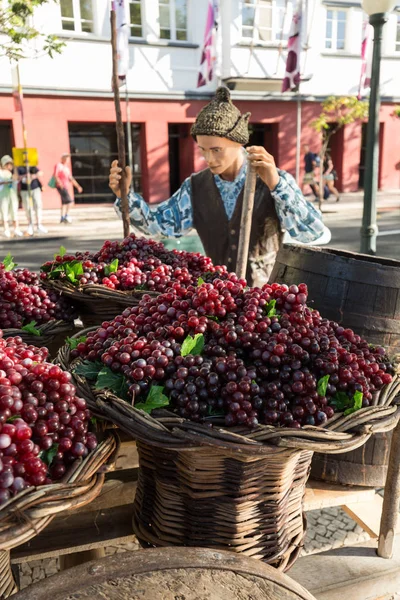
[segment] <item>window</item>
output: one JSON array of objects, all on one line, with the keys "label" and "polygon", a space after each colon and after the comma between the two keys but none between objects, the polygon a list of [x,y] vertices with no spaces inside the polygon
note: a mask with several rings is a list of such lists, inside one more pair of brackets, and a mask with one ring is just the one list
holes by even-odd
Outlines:
[{"label": "window", "polygon": [[142,13],[141,0],[130,0],[129,4],[130,16],[130,35],[133,37],[143,37],[142,22]]},{"label": "window", "polygon": [[[108,185],[109,165],[113,160],[118,158],[118,149],[115,125],[110,123],[68,123],[72,169],[73,175],[82,186],[85,192],[76,197],[76,203],[99,202],[111,202],[115,199]],[[141,150],[140,146],[141,128],[140,124],[131,124],[133,156],[132,160],[133,184],[135,192],[141,192]],[[126,163],[130,163],[127,155],[126,157]]]},{"label": "window", "polygon": [[400,13],[397,13],[397,21],[396,38],[395,52],[400,52]]},{"label": "window", "polygon": [[337,50],[345,50],[346,19],[347,15],[346,11],[328,9],[327,12],[326,26],[325,47],[326,49]]},{"label": "window", "polygon": [[242,38],[246,40],[251,40],[257,42],[275,42],[288,39],[289,26],[292,16],[293,8],[293,4],[291,0],[244,0],[242,7]]},{"label": "window", "polygon": [[159,0],[159,15],[160,37],[162,39],[177,41],[187,41],[187,0]]},{"label": "window", "polygon": [[61,9],[62,27],[63,30],[88,33],[93,33],[93,23],[92,0],[60,0]]}]

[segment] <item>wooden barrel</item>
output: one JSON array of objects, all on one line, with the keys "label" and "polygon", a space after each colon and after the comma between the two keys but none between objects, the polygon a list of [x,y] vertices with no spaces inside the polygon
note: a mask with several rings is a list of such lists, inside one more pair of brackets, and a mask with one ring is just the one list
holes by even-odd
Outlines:
[{"label": "wooden barrel", "polygon": [[134,598],[145,600],[232,600],[236,598],[250,598],[254,600],[265,600],[269,598],[276,600],[316,600],[311,594],[287,576],[257,560],[243,557],[231,552],[197,548],[174,548],[143,550],[131,553],[119,554],[75,567],[32,585],[14,596],[15,600],[89,600],[101,598],[109,600],[130,600]]},{"label": "wooden barrel", "polygon": [[[290,245],[285,245],[279,252],[270,279],[280,283],[292,284],[307,283],[309,291],[309,305],[319,310],[323,316],[340,323],[366,338],[368,342],[385,346],[391,356],[400,353],[400,261],[365,255],[334,249],[327,249]],[[311,476],[334,483],[381,487],[385,485],[391,437],[392,433],[376,435],[362,447],[354,451],[338,455],[315,454],[312,461]]]},{"label": "wooden barrel", "polygon": [[309,305],[319,310],[324,317],[342,323],[367,339],[368,343],[384,345],[390,354],[400,353],[400,261],[338,250],[292,245],[284,245],[279,252],[269,281],[289,284],[305,282],[309,287]]}]

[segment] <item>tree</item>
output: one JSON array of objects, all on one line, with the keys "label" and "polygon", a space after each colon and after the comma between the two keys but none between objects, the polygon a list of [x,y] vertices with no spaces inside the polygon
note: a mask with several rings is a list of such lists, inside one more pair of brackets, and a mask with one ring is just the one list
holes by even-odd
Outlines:
[{"label": "tree", "polygon": [[368,109],[369,105],[368,101],[363,101],[359,100],[355,97],[338,97],[330,96],[321,104],[322,110],[319,116],[310,123],[311,127],[316,131],[322,135],[322,146],[319,154],[320,158],[319,207],[320,209],[323,199],[324,188],[323,175],[323,165],[331,137],[346,125],[353,123],[357,121],[362,121],[368,118]]},{"label": "tree", "polygon": [[391,115],[391,116],[396,117],[400,119],[400,105],[396,106],[395,106],[392,114]]},{"label": "tree", "polygon": [[[23,58],[29,58],[37,56],[41,54],[48,54],[51,58],[56,53],[60,53],[64,45],[64,42],[60,42],[54,34],[45,34],[39,31],[32,26],[32,17],[36,8],[49,2],[49,0],[10,0],[5,6],[0,2],[0,33],[7,38],[0,40],[0,57],[5,56],[14,61],[17,61]],[[28,43],[35,39],[40,42],[40,49],[35,49]]]}]

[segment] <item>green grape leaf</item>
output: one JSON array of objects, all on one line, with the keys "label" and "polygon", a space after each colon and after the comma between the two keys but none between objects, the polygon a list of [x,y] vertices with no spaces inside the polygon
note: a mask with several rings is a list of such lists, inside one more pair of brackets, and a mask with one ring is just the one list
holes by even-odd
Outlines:
[{"label": "green grape leaf", "polygon": [[56,261],[57,256],[60,256],[62,258],[64,257],[66,253],[66,249],[65,247],[61,245],[58,252],[54,254],[54,258]]},{"label": "green grape leaf", "polygon": [[146,290],[147,288],[147,284],[145,283],[143,284],[142,284],[135,286],[135,290],[141,291],[142,290]]},{"label": "green grape leaf", "polygon": [[98,426],[97,425],[98,420],[97,419],[95,416],[91,416],[90,421],[91,425],[94,427]]},{"label": "green grape leaf", "polygon": [[204,279],[201,277],[199,277],[197,281],[197,286],[199,287],[205,283]]},{"label": "green grape leaf", "polygon": [[86,342],[87,338],[87,336],[81,336],[77,338],[67,337],[65,341],[68,346],[69,346],[71,350],[75,350],[77,347],[79,343],[83,343]]},{"label": "green grape leaf", "polygon": [[67,277],[71,283],[78,283],[78,281],[77,276],[83,274],[84,270],[83,271],[83,266],[81,261],[74,260],[69,263],[65,263],[61,266],[65,267],[65,270]]},{"label": "green grape leaf", "polygon": [[335,396],[330,400],[330,405],[336,406],[334,407],[340,412],[341,412],[347,408],[348,408],[351,401],[347,394],[345,392],[339,391],[340,392],[336,392]]},{"label": "green grape leaf", "polygon": [[326,396],[327,387],[329,382],[330,375],[328,374],[318,380],[317,387],[317,391],[319,396]]},{"label": "green grape leaf", "polygon": [[196,355],[200,355],[203,350],[205,342],[203,334],[198,333],[193,337],[190,335],[187,336],[183,342],[181,348],[181,356],[185,356],[189,354]]},{"label": "green grape leaf", "polygon": [[152,410],[166,406],[169,404],[169,400],[167,396],[163,394],[164,386],[159,386],[153,385],[150,389],[146,399],[144,403],[143,402],[136,404],[134,404],[134,408],[136,408],[150,414]]},{"label": "green grape leaf", "polygon": [[99,373],[102,369],[104,365],[99,361],[90,361],[86,360],[77,364],[73,371],[74,373],[83,377],[91,381],[96,380]]},{"label": "green grape leaf", "polygon": [[128,400],[128,391],[129,387],[127,381],[125,377],[122,373],[118,373],[114,372],[108,367],[103,366],[103,367],[99,372],[97,376],[95,387],[96,390],[108,389],[114,393],[115,395],[124,400]]},{"label": "green grape leaf", "polygon": [[32,335],[37,336],[41,336],[41,334],[40,330],[35,327],[37,323],[35,322],[37,321],[32,320],[31,322],[23,326],[21,329]]},{"label": "green grape leaf", "polygon": [[6,257],[3,260],[3,264],[5,268],[6,271],[10,271],[14,269],[14,268],[18,266],[14,261],[13,256],[12,258],[11,253],[8,253]]},{"label": "green grape leaf", "polygon": [[117,272],[118,268],[119,261],[118,258],[115,258],[110,264],[105,266],[104,272],[106,276],[108,276],[112,273],[113,273]]},{"label": "green grape leaf", "polygon": [[264,312],[265,312],[267,317],[269,317],[276,316],[277,312],[275,307],[276,305],[276,300],[274,299],[272,299],[268,304],[264,306]]},{"label": "green grape leaf", "polygon": [[222,410],[218,409],[211,409],[209,406],[209,409],[208,416],[213,417],[224,417],[225,415],[225,414]]},{"label": "green grape leaf", "polygon": [[49,467],[52,463],[58,451],[58,447],[59,445],[58,443],[54,443],[48,450],[42,450],[39,454],[39,458]]},{"label": "green grape leaf", "polygon": [[213,320],[211,321],[219,322],[219,320],[217,316],[211,315],[206,315],[208,319]]},{"label": "green grape leaf", "polygon": [[7,419],[7,423],[11,423],[17,419],[20,419],[22,415],[16,414],[11,416]]},{"label": "green grape leaf", "polygon": [[346,416],[353,413],[362,408],[363,393],[359,391],[356,391],[353,396],[352,401],[352,406],[345,410],[344,412],[344,416]]}]

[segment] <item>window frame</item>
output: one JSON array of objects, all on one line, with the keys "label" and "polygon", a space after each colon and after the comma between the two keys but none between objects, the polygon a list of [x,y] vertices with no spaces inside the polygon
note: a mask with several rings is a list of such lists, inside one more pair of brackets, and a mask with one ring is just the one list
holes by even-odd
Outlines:
[{"label": "window frame", "polygon": [[[129,27],[129,38],[136,40],[142,40],[146,38],[146,33],[145,28],[146,24],[145,15],[145,8],[144,3],[140,0],[128,0],[127,5],[128,14],[127,16],[127,20]],[[140,36],[132,34],[132,27],[130,11],[130,5],[132,4],[139,5],[141,14],[141,34]]]},{"label": "window frame", "polygon": [[[259,37],[260,29],[253,24],[252,26],[247,26],[243,24],[243,12],[245,7],[248,6],[249,8],[253,6],[255,11],[260,10],[266,10],[257,4],[257,0],[253,4],[252,0],[241,0],[240,11],[241,22],[240,27],[240,44],[255,44],[263,46],[276,46],[287,41],[289,30],[286,35],[281,35],[281,31],[285,24],[285,13],[284,11],[282,28],[279,25],[279,15],[277,8],[277,0],[270,0],[271,4],[271,40],[264,40]],[[251,27],[253,31],[252,37],[245,37],[243,34],[243,27]],[[288,4],[291,3],[291,10],[292,16],[295,6],[294,0],[287,0]],[[284,9],[285,12],[286,7]]]},{"label": "window frame", "polygon": [[[169,3],[169,13],[170,29],[171,37],[167,38],[161,37],[161,30],[164,29],[161,25],[160,20],[160,0],[157,1],[158,11],[158,25],[159,29],[158,34],[159,40],[166,42],[170,42],[179,43],[185,44],[190,42],[189,35],[189,4],[188,0],[184,0],[186,7],[186,39],[182,40],[177,38],[176,14],[176,0],[168,0]],[[166,0],[161,0],[165,2]]]},{"label": "window frame", "polygon": [[[348,22],[348,16],[349,12],[347,7],[327,6],[326,9],[325,21],[324,42],[324,52],[330,53],[347,52],[347,36],[349,23]],[[338,39],[337,34],[338,27],[338,23],[339,19],[337,17],[332,20],[332,33],[331,38],[327,37],[328,12],[336,13],[343,12],[345,15],[345,26],[343,42],[343,48],[337,48]],[[332,44],[331,48],[327,47],[327,43],[328,39],[330,39]]]},{"label": "window frame", "polygon": [[395,34],[394,47],[394,51],[396,55],[400,53],[400,12],[398,9],[396,12],[395,10],[396,20]]},{"label": "window frame", "polygon": [[[95,35],[95,13],[94,4],[93,0],[90,0],[92,19],[90,20],[86,19],[82,19],[81,12],[80,0],[72,0],[72,7],[73,17],[63,17],[62,13],[61,0],[59,5],[60,9],[61,31],[65,34],[71,33],[72,34],[77,34],[86,36]],[[88,23],[92,23],[92,31],[88,32],[82,29],[82,22]],[[64,29],[63,25],[64,21],[68,22],[73,23],[73,29]]]}]

